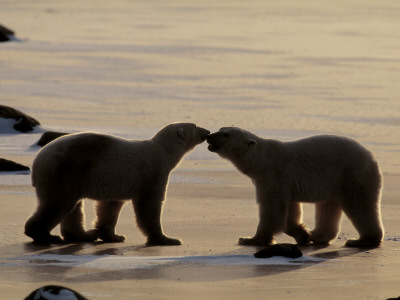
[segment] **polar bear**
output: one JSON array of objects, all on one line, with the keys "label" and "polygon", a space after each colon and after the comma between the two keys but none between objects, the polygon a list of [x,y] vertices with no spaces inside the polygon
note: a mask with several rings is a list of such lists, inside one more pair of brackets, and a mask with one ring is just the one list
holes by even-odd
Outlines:
[{"label": "polar bear", "polygon": [[[66,135],[48,144],[37,154],[32,166],[32,184],[35,188],[38,199],[38,208],[25,224],[25,234],[38,243],[50,244],[63,242],[59,236],[51,235],[50,231],[59,223],[64,242],[82,242],[93,241],[99,238],[106,242],[122,242],[125,236],[115,234],[115,228],[124,200],[132,200],[138,226],[147,237],[147,245],[179,245],[182,241],[164,236],[161,224],[161,215],[170,173],[174,169],[185,154],[204,141],[209,131],[190,123],[173,123],[160,130],[152,139],[143,141],[129,140],[110,135],[89,132]],[[84,225],[83,198],[97,199],[95,229],[86,231]]]},{"label": "polar bear", "polygon": [[[327,245],[338,236],[342,211],[347,215],[361,236],[356,240],[347,240],[346,247],[376,247],[381,244],[383,237],[383,229],[380,212],[380,203],[382,180],[379,167],[371,152],[352,139],[330,135],[320,135],[289,142],[261,138],[252,133],[236,127],[225,127],[207,137],[208,149],[231,162],[243,173],[251,178],[256,188],[256,196],[259,207],[259,224],[254,237],[238,239],[241,245],[269,245],[274,243],[273,235],[283,232],[295,238],[298,244],[303,245],[310,243]],[[302,213],[301,202],[316,203],[315,229],[310,232],[302,223]]]}]

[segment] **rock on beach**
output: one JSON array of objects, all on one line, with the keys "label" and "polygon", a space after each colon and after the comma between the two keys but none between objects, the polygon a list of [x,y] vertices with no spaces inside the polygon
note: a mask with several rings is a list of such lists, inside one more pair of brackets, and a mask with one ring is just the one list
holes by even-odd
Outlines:
[{"label": "rock on beach", "polygon": [[15,124],[13,126],[14,129],[18,131],[26,133],[27,132],[29,132],[33,130],[35,126],[39,126],[40,125],[39,121],[38,121],[32,117],[18,110],[8,106],[2,105],[0,105],[0,118],[10,119],[14,119],[15,120]]},{"label": "rock on beach", "polygon": [[11,30],[0,24],[0,42],[5,42],[10,41],[15,39],[14,35],[15,35],[14,31]]},{"label": "rock on beach", "polygon": [[302,252],[301,251],[298,247],[297,245],[286,243],[279,243],[281,244],[276,244],[268,246],[253,255],[257,258],[269,258],[275,256],[280,256],[292,258],[297,258],[302,256]]},{"label": "rock on beach", "polygon": [[0,159],[0,171],[25,171],[30,170],[30,168],[21,164],[17,163],[13,161],[1,158]]}]

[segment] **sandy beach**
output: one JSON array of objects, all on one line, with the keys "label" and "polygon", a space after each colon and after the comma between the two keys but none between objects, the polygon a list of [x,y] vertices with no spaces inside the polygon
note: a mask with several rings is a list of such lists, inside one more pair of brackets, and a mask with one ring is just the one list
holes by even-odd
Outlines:
[{"label": "sandy beach", "polygon": [[[40,121],[42,126],[27,134],[13,132],[3,121],[0,133],[0,157],[30,166],[39,148],[35,144],[45,130],[69,132],[90,131],[103,132],[133,139],[150,139],[160,128],[171,122],[193,122],[213,132],[224,126],[233,125],[244,128],[264,137],[287,141],[318,134],[337,134],[354,138],[373,151],[380,164],[384,180],[382,210],[385,238],[382,247],[375,249],[352,249],[343,247],[347,238],[357,238],[357,232],[347,218],[343,217],[340,236],[330,247],[301,247],[304,257],[297,259],[281,258],[257,259],[252,256],[260,248],[237,245],[238,237],[254,235],[259,220],[252,182],[215,154],[208,151],[205,142],[194,149],[172,173],[162,220],[165,234],[183,239],[183,246],[165,247],[145,247],[145,238],[137,227],[131,203],[125,204],[116,230],[127,237],[124,243],[90,243],[46,247],[34,245],[23,233],[24,223],[37,204],[29,173],[0,173],[0,294],[3,299],[22,299],[38,287],[52,283],[75,289],[90,299],[243,299],[253,298],[276,299],[384,299],[400,296],[398,280],[400,273],[400,205],[398,201],[400,190],[400,88],[398,83],[400,38],[398,13],[400,5],[397,1],[337,1],[328,3],[312,0],[302,3],[291,1],[111,1],[77,1],[59,2],[41,1],[0,1],[0,23],[15,31],[18,41],[0,43],[0,104],[15,107]],[[314,206],[307,203],[304,207],[304,221],[312,229],[314,222]],[[87,199],[85,206],[88,228],[94,218],[93,202]],[[278,242],[294,243],[293,239],[283,234],[277,237]]]}]

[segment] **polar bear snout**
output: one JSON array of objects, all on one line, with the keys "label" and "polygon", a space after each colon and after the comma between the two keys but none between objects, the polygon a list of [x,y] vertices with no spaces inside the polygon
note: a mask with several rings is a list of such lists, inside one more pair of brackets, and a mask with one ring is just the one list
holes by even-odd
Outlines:
[{"label": "polar bear snout", "polygon": [[209,151],[214,152],[219,151],[217,150],[221,147],[220,146],[218,143],[218,135],[220,135],[220,133],[218,132],[215,133],[207,135],[206,139],[208,144],[209,144],[208,149]]},{"label": "polar bear snout", "polygon": [[210,133],[210,131],[208,130],[197,126],[197,130],[200,137],[200,139],[203,143],[205,141],[207,137]]}]

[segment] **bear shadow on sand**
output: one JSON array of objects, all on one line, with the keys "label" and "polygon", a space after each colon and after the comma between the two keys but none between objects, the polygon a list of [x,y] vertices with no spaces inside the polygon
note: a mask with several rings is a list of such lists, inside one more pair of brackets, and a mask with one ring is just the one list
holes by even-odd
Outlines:
[{"label": "bear shadow on sand", "polygon": [[[331,260],[335,260],[369,251],[368,249],[342,247],[331,250],[327,247],[319,246],[305,246],[301,248],[305,255],[316,260],[294,261],[288,259],[287,263],[281,265],[269,264],[267,258],[264,265],[212,265],[198,263],[205,260],[224,259],[227,255],[214,255],[179,257],[169,264],[162,264],[144,268],[105,270],[100,269],[84,271],[80,268],[75,271],[78,266],[46,266],[45,260],[39,264],[29,266],[27,276],[31,276],[36,282],[45,282],[49,280],[57,280],[61,284],[75,282],[97,282],[115,280],[159,279],[168,280],[177,280],[189,282],[211,282],[260,277],[290,272],[313,266],[317,264]],[[114,247],[104,248],[104,242],[89,243],[72,244],[54,247],[26,243],[24,246],[26,255],[48,254],[65,255],[75,255],[85,249],[85,255],[93,256],[93,261],[97,260],[96,256],[113,255],[121,255],[125,257],[143,257],[143,252],[139,251],[147,245],[133,245],[121,247]],[[228,255],[230,259],[237,257],[238,260],[252,256],[253,255]],[[253,253],[262,248],[251,247]],[[326,248],[324,252],[319,251]],[[68,278],[64,275],[68,273]]]}]

